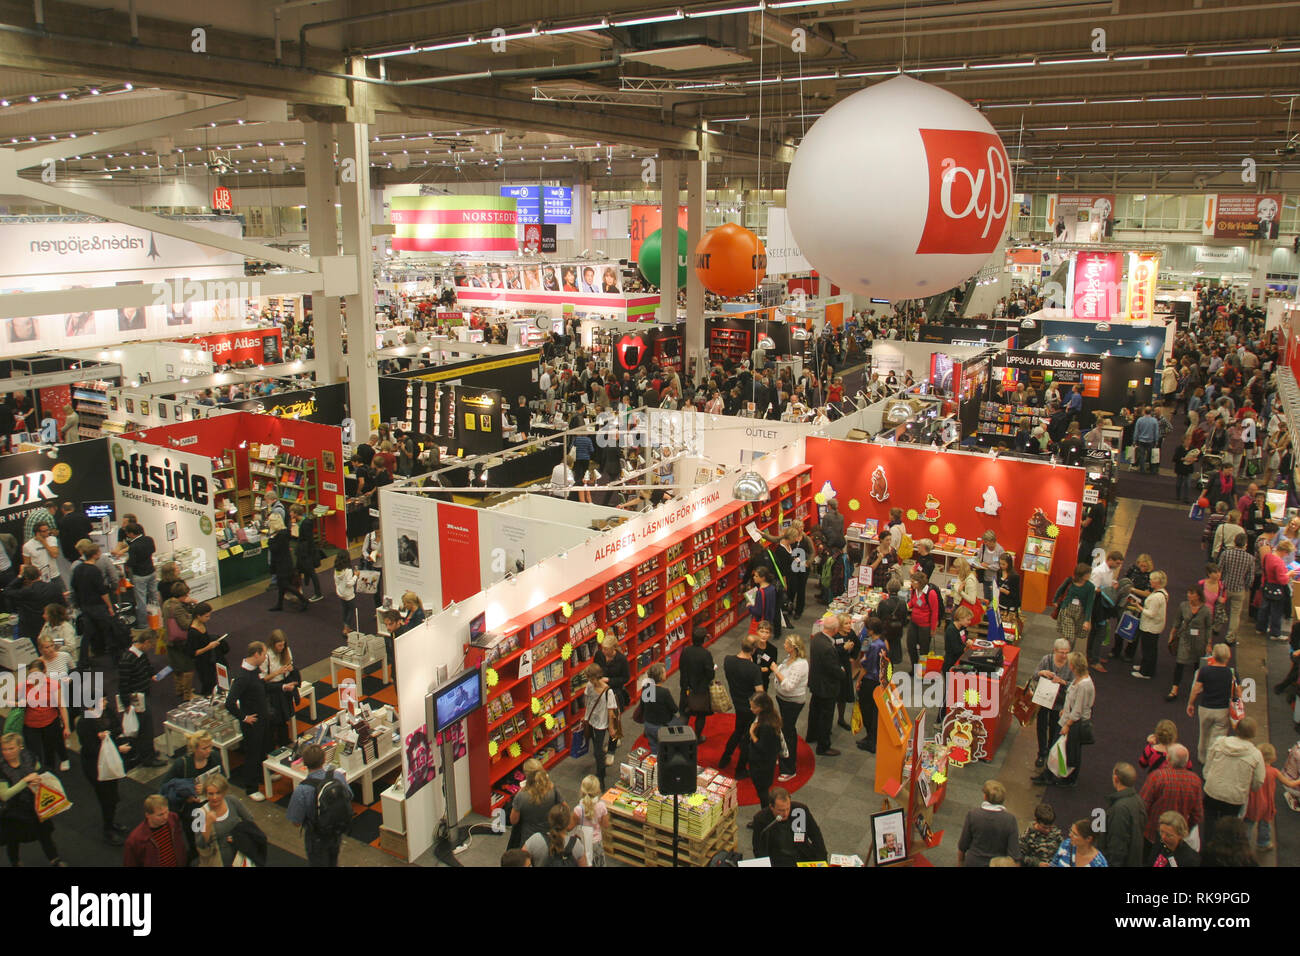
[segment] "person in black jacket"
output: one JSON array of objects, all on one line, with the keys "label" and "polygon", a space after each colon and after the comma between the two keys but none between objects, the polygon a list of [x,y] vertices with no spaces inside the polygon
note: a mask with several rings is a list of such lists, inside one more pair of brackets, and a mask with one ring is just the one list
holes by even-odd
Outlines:
[{"label": "person in black jacket", "polygon": [[[593,659],[601,668],[618,702],[620,710],[626,709],[630,701],[628,686],[631,680],[630,666],[627,658],[619,648],[617,637],[608,633],[603,640],[600,648]],[[617,741],[611,739],[609,745],[609,753],[614,754],[617,749]],[[609,764],[614,762],[611,758]]]},{"label": "person in black jacket", "polygon": [[816,754],[824,756],[839,756],[840,751],[831,747],[832,726],[836,702],[842,692],[843,674],[834,640],[839,628],[838,615],[829,612],[820,619],[818,631],[811,636],[809,652],[809,681],[810,701],[806,740],[816,745]]},{"label": "person in black jacket", "polygon": [[154,670],[147,653],[147,646],[156,639],[153,631],[136,631],[132,645],[122,654],[118,663],[118,693],[125,707],[135,707],[140,730],[131,748],[135,766],[159,767],[166,763],[156,755],[154,739],[153,717],[149,694],[153,684]]},{"label": "person in black jacket", "polygon": [[739,755],[735,776],[738,780],[749,776],[750,742],[750,724],[753,719],[753,712],[745,704],[754,694],[762,692],[763,673],[752,659],[755,643],[753,635],[746,635],[737,654],[724,659],[723,670],[735,711],[735,728],[726,743],[718,767],[723,769],[729,763],[731,754],[739,750]]},{"label": "person in black jacket", "polygon": [[122,736],[120,715],[110,701],[101,698],[97,708],[87,708],[77,726],[77,733],[80,743],[80,755],[83,773],[94,791],[101,810],[103,825],[103,837],[111,846],[121,846],[127,828],[115,823],[115,814],[119,799],[118,780],[100,780],[99,759],[101,746],[115,745],[125,759],[133,749],[130,741]]},{"label": "person in black jacket", "polygon": [[92,657],[108,652],[115,658],[120,658],[127,648],[119,644],[113,624],[113,610],[108,586],[101,571],[96,565],[101,550],[99,545],[91,544],[86,550],[82,560],[73,567],[71,585],[74,604],[80,612],[84,630],[79,655],[79,666],[84,666]]},{"label": "person in black jacket", "polygon": [[[968,606],[959,606],[946,626],[944,642],[944,655],[941,674],[944,688],[947,687],[947,674],[960,659],[964,651],[967,640],[967,630],[973,618],[973,613]],[[940,710],[939,721],[943,720],[947,709],[946,705]]]},{"label": "person in black jacket", "polygon": [[250,798],[258,803],[266,799],[258,788],[261,781],[262,764],[267,754],[271,714],[267,693],[260,669],[266,657],[266,647],[261,641],[249,642],[246,656],[233,679],[226,700],[226,708],[241,724],[245,761],[232,776],[232,781],[246,790]]},{"label": "person in black jacket", "polygon": [[658,757],[659,733],[662,728],[673,723],[678,716],[678,706],[665,684],[666,676],[665,666],[661,663],[655,663],[647,671],[648,680],[640,685],[645,735],[655,757]]},{"label": "person in black jacket", "polygon": [[44,624],[43,616],[45,607],[50,603],[65,604],[64,592],[60,581],[40,581],[40,570],[30,564],[23,567],[19,575],[4,591],[8,607],[18,616],[19,635],[35,642]]},{"label": "person in black jacket", "polygon": [[697,627],[692,630],[691,645],[682,650],[679,661],[680,693],[684,715],[692,716],[698,744],[702,744],[706,738],[704,734],[707,718],[711,712],[710,686],[715,672],[715,667],[711,654],[705,646],[709,636],[707,628]]},{"label": "person in black jacket", "polygon": [[294,505],[290,512],[297,525],[297,537],[295,551],[295,566],[303,582],[311,581],[315,593],[309,602],[314,603],[324,599],[317,570],[319,554],[315,538],[315,521],[302,505]]},{"label": "person in black jacket", "polygon": [[57,522],[60,547],[64,556],[70,563],[76,561],[80,556],[76,550],[76,543],[83,539],[89,538],[93,527],[91,520],[83,513],[76,510],[72,502],[66,500],[61,503],[61,512]]},{"label": "person in black jacket", "polygon": [[270,538],[269,546],[271,569],[277,591],[277,604],[268,610],[275,612],[283,610],[284,597],[286,593],[294,596],[300,603],[299,611],[305,612],[308,608],[308,601],[294,582],[296,571],[292,537],[279,514],[274,513],[268,518],[267,527]]},{"label": "person in black jacket", "polygon": [[769,806],[757,813],[753,821],[753,850],[755,858],[768,857],[772,867],[794,867],[800,862],[820,862],[829,859],[824,838],[810,810],[806,805],[792,801],[789,792],[777,786],[769,791]]},{"label": "person in black jacket", "polygon": [[760,692],[753,695],[749,701],[749,708],[754,718],[749,730],[750,742],[749,765],[751,778],[762,808],[766,809],[770,802],[769,792],[775,777],[778,759],[780,758],[782,722],[772,699],[768,694]]}]

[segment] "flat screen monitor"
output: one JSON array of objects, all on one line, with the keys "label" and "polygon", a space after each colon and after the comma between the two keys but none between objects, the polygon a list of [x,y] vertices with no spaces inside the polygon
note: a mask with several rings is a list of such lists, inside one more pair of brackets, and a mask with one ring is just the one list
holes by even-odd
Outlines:
[{"label": "flat screen monitor", "polygon": [[103,519],[114,520],[115,514],[115,507],[113,501],[88,501],[83,504],[84,512],[87,518],[96,521]]},{"label": "flat screen monitor", "polygon": [[470,643],[473,644],[482,636],[485,630],[485,612],[482,612],[470,620],[469,629]]},{"label": "flat screen monitor", "polygon": [[465,671],[431,691],[432,706],[435,722],[435,733],[441,732],[448,727],[458,722],[484,704],[484,693],[482,673],[479,668]]}]

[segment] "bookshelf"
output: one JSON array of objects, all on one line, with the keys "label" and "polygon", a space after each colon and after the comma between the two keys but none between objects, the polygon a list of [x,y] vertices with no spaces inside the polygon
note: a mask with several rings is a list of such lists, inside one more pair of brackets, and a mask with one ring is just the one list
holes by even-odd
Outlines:
[{"label": "bookshelf", "polygon": [[316,474],[316,460],[282,453],[277,458],[276,494],[285,505],[301,504],[310,512],[318,502]]},{"label": "bookshelf", "polygon": [[[252,513],[252,492],[246,487],[242,487],[239,482],[235,449],[225,448],[221,456],[212,458],[214,489],[214,526],[219,534],[232,522],[236,531],[245,525]],[[233,504],[235,509],[233,513],[228,506]]]},{"label": "bookshelf", "polygon": [[978,436],[985,442],[995,439],[1005,439],[1009,442],[1016,435],[1021,419],[1026,418],[1034,420],[1042,416],[1043,409],[1028,405],[982,401],[980,405],[976,431]]},{"label": "bookshelf", "polygon": [[749,358],[753,348],[750,330],[727,328],[710,328],[709,333],[708,350],[710,364],[738,363]]},{"label": "bookshelf", "polygon": [[112,386],[107,381],[96,380],[73,383],[71,392],[74,408],[79,417],[78,433],[81,440],[101,437],[105,432],[104,426],[109,410],[109,402],[107,391]]},{"label": "bookshelf", "polygon": [[[732,502],[514,618],[492,632],[489,646],[470,646],[466,664],[490,667],[487,705],[469,718],[471,790],[474,810],[488,816],[511,801],[524,760],[536,756],[548,769],[569,755],[572,728],[583,715],[584,672],[605,635],[614,634],[630,665],[629,694],[648,667],[662,661],[670,674],[676,670],[681,649],[688,645],[693,626],[707,629],[710,644],[748,617],[740,585],[751,544],[744,526],[752,520],[762,532],[776,532],[782,523],[800,517],[810,527],[816,520],[810,465],[796,467],[768,483],[773,491],[768,502]],[[531,658],[531,669],[520,666],[526,650]],[[635,726],[625,719],[625,733],[637,734]]]}]

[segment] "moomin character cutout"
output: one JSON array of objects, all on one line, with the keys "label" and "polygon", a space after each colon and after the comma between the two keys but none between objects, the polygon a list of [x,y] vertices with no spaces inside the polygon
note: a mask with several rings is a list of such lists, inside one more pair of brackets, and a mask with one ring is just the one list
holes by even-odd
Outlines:
[{"label": "moomin character cutout", "polygon": [[996,516],[1001,508],[1002,504],[994,487],[990,484],[983,494],[983,504],[975,507],[975,512],[991,516]]},{"label": "moomin character cutout", "polygon": [[884,502],[889,498],[889,490],[886,475],[882,465],[877,465],[872,474],[871,479],[872,483],[870,492],[870,496],[877,501]]}]

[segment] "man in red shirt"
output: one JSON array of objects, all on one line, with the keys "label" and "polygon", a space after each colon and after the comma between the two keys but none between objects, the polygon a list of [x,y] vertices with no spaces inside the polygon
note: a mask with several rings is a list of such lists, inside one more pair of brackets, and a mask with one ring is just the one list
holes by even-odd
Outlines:
[{"label": "man in red shirt", "polygon": [[1187,767],[1189,752],[1183,744],[1169,745],[1165,763],[1149,775],[1141,791],[1141,799],[1147,811],[1147,821],[1144,830],[1144,859],[1150,859],[1160,839],[1159,822],[1162,814],[1171,810],[1180,813],[1185,819],[1189,828],[1194,827],[1203,819],[1203,793],[1201,778]]},{"label": "man in red shirt", "polygon": [[186,865],[187,848],[178,815],[170,810],[167,799],[154,793],[144,799],[145,820],[128,835],[124,849],[124,867],[182,867]]}]

